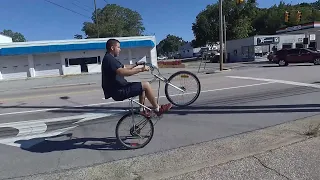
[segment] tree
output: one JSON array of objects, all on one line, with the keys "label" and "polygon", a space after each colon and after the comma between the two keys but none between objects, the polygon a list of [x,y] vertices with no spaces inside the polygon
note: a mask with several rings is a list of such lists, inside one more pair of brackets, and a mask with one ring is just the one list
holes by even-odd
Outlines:
[{"label": "tree", "polygon": [[6,36],[11,37],[13,42],[26,42],[26,40],[24,36],[25,35],[20,34],[22,33],[17,32],[13,32],[12,30],[5,29],[1,32],[0,33],[1,34],[2,34]]},{"label": "tree", "polygon": [[[238,39],[260,34],[267,35],[275,34],[277,30],[284,27],[293,26],[299,24],[307,23],[316,21],[320,21],[320,0],[313,3],[301,3],[296,5],[286,4],[282,1],[277,5],[274,5],[269,8],[259,8],[255,0],[248,0],[244,3],[240,5],[236,5],[234,0],[223,0],[223,11],[226,16],[227,36],[227,40]],[[202,45],[210,43],[214,43],[219,41],[219,7],[217,2],[216,4],[209,5],[197,15],[196,20],[192,25],[193,32],[196,38],[193,44]],[[284,14],[286,11],[290,12],[290,21],[285,23]],[[297,14],[298,10],[302,13],[302,17],[301,21],[297,21]]]},{"label": "tree", "polygon": [[163,55],[168,55],[168,53],[173,52],[174,52],[178,51],[179,47],[183,45],[188,42],[185,41],[180,37],[173,35],[168,34],[163,40],[161,40],[157,46],[157,53]]},{"label": "tree", "polygon": [[[223,12],[226,17],[227,41],[232,39],[248,37],[254,32],[254,28],[252,26],[252,20],[258,12],[256,5],[256,0],[250,0],[242,5],[236,5],[236,0],[223,0]],[[216,4],[209,5],[202,11],[197,15],[196,20],[192,25],[192,29],[194,34],[196,38],[194,43],[202,46],[207,44],[211,44],[215,43],[219,41],[219,3],[214,3]]]},{"label": "tree", "polygon": [[[102,9],[97,9],[97,20],[94,11],[92,17],[92,22],[84,22],[83,25],[82,32],[83,30],[88,38],[98,38],[98,29],[99,29],[100,36],[99,37],[103,38],[110,37],[119,37],[138,36],[142,35],[145,29],[142,22],[142,18],[139,13],[128,8],[125,8],[115,4],[108,4]],[[97,28],[97,24],[98,22],[98,26]]]}]

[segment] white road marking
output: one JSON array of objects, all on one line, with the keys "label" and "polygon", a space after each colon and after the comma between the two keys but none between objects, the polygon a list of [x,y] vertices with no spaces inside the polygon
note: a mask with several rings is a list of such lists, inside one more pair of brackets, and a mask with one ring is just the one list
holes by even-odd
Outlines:
[{"label": "white road marking", "polygon": [[255,80],[259,81],[263,81],[275,83],[287,84],[291,85],[300,86],[311,87],[316,88],[320,88],[320,85],[307,83],[295,82],[295,81],[279,80],[275,79],[259,78],[250,77],[234,76],[226,76],[226,77],[238,79]]},{"label": "white road marking", "polygon": [[18,136],[9,138],[1,139],[0,140],[0,144],[3,144],[16,147],[27,149],[47,139],[44,137],[50,137],[59,135],[63,133],[76,127],[78,126],[71,126],[73,127],[69,127],[61,129],[60,129],[50,132],[38,134],[34,134],[26,136]]},{"label": "white road marking", "polygon": [[[201,93],[212,92],[226,90],[237,89],[239,88],[250,87],[264,85],[268,84],[272,84],[274,82],[265,82],[267,83],[262,83],[254,84],[239,86],[231,87],[216,89],[211,90],[207,90],[201,91]],[[193,94],[197,92],[191,92],[189,93],[184,93],[183,95]],[[182,94],[174,94],[176,95],[171,95],[174,96],[178,96]]]},{"label": "white road marking", "polygon": [[[17,147],[28,148],[46,139],[44,137],[56,136],[79,126],[78,124],[82,122],[88,121],[104,117],[108,117],[117,114],[115,113],[87,113],[80,115],[63,117],[59,118],[53,118],[37,120],[25,121],[6,123],[0,124],[0,127],[8,127],[16,129],[20,132],[14,137],[0,139],[0,144],[4,144]],[[53,131],[47,132],[47,124],[45,123],[51,122],[55,122],[66,121],[69,120],[78,120],[78,121],[70,125],[70,127],[60,129]]]},{"label": "white road marking", "polygon": [[[223,88],[208,90],[204,90],[200,92],[202,93],[213,92],[218,91],[235,89],[249,87],[258,86],[262,85],[271,84],[275,82],[268,82],[266,83],[261,83],[253,84],[238,86]],[[52,108],[50,109],[43,109],[26,111],[22,111],[5,113],[0,114],[0,116],[12,115],[23,114],[33,113],[40,112],[45,112],[47,111],[60,110],[64,108]],[[125,102],[129,102],[127,101],[112,101],[114,102],[110,102],[93,104],[79,106],[69,107],[72,108],[76,108],[87,107],[103,105],[116,104]],[[192,92],[190,93],[186,93],[182,95],[194,94],[196,92]],[[182,94],[173,94],[175,95],[170,95],[173,96],[178,96]],[[161,96],[158,98],[163,98],[167,96]],[[134,99],[137,100],[139,99]],[[117,111],[119,110],[114,110]]]}]

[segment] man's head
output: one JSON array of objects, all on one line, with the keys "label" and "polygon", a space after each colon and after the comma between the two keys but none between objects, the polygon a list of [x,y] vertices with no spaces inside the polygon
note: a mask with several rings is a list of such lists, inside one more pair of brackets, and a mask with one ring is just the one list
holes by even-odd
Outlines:
[{"label": "man's head", "polygon": [[119,54],[121,50],[120,47],[120,42],[118,40],[114,39],[109,39],[106,44],[106,46],[107,52],[111,54],[115,57],[117,57]]}]

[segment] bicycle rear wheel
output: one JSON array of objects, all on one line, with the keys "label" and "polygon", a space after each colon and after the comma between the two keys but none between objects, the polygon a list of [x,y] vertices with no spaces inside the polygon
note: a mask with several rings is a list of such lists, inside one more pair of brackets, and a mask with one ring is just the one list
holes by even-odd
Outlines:
[{"label": "bicycle rear wheel", "polygon": [[[169,102],[176,106],[181,107],[187,106],[195,102],[198,98],[200,94],[201,90],[201,85],[200,81],[196,75],[188,71],[178,71],[170,76],[168,80],[170,82],[165,84],[165,95]],[[184,100],[185,99],[184,95],[191,97],[190,100],[187,101],[181,104],[178,100],[174,100],[175,97],[177,97]],[[194,82],[196,83],[194,84],[188,84],[185,82],[190,80]],[[172,86],[173,85],[180,88],[184,90],[184,92],[182,92],[178,89]],[[190,88],[195,88],[195,90],[190,90],[192,91],[187,90]],[[181,80],[179,81],[175,78],[178,78],[181,77]],[[177,93],[171,92],[172,91],[170,90],[173,90]]]},{"label": "bicycle rear wheel", "polygon": [[[135,111],[134,113],[130,112],[124,115],[118,122],[116,126],[116,137],[119,142],[124,146],[127,148],[132,149],[136,149],[145,147],[151,140],[153,136],[154,132],[154,127],[153,122],[149,118],[145,116],[140,114],[139,112]],[[141,144],[137,142],[136,143],[137,139],[144,137],[144,135],[141,135],[141,131],[145,126],[149,127],[149,132],[148,130],[149,135],[146,135],[146,140],[142,143]],[[127,123],[127,127],[129,129],[124,131],[129,134],[127,135],[121,135],[121,130],[125,123]],[[132,120],[132,114],[134,120],[133,122]]]}]

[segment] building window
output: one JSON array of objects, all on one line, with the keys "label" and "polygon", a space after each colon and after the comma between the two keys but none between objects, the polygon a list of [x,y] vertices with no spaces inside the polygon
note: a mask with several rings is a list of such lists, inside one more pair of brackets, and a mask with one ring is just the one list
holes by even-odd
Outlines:
[{"label": "building window", "polygon": [[296,48],[303,48],[304,47],[302,43],[296,43]]},{"label": "building window", "polygon": [[98,57],[93,57],[77,58],[69,58],[71,59],[65,58],[65,66],[67,67],[73,65],[89,64],[101,64],[101,60],[99,55]]},{"label": "building window", "polygon": [[317,46],[316,42],[310,42],[309,47],[317,48]]}]

